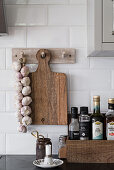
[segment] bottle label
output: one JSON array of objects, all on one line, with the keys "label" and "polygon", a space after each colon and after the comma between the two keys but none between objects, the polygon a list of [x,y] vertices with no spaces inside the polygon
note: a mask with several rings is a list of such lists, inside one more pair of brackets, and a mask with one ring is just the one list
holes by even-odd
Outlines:
[{"label": "bottle label", "polygon": [[97,122],[93,122],[92,125],[92,139],[95,140],[102,140],[103,138],[103,123],[99,121],[95,121]]},{"label": "bottle label", "polygon": [[69,136],[70,140],[79,140],[79,131],[69,131]]},{"label": "bottle label", "polygon": [[80,122],[79,127],[80,131],[79,129],[80,133],[80,137],[88,137],[89,139],[89,131],[90,125],[89,127],[90,123],[91,122]]},{"label": "bottle label", "polygon": [[110,140],[114,140],[114,122],[112,122],[114,121],[107,123],[107,139]]}]

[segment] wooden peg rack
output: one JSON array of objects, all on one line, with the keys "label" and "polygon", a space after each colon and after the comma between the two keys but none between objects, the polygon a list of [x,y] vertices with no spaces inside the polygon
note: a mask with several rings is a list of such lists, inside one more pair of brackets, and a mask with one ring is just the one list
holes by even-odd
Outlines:
[{"label": "wooden peg rack", "polygon": [[[46,49],[50,51],[51,57],[50,63],[57,64],[74,64],[76,61],[76,50],[71,48],[58,48],[56,49],[52,48],[48,48],[50,49]],[[38,64],[38,62],[36,58],[36,56],[37,52],[41,49],[35,48],[15,48],[13,49],[12,50],[12,60],[15,61],[16,61],[22,57],[22,53],[23,51],[25,58],[26,56],[26,63],[29,64]]]}]

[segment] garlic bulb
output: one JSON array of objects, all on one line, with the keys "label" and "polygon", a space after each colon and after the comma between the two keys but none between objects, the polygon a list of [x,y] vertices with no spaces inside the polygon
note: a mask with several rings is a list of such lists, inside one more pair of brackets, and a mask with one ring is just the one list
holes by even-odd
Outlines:
[{"label": "garlic bulb", "polygon": [[21,81],[22,85],[25,86],[29,86],[30,84],[30,78],[28,77],[24,77]]},{"label": "garlic bulb", "polygon": [[15,88],[17,92],[21,92],[22,90],[22,84],[20,82],[16,82],[15,87]]},{"label": "garlic bulb", "polygon": [[23,98],[22,92],[21,94],[20,92],[16,94],[15,97],[16,100],[21,101]]},{"label": "garlic bulb", "polygon": [[20,132],[26,133],[27,132],[27,128],[23,125],[19,125],[18,130]]},{"label": "garlic bulb", "polygon": [[22,123],[23,116],[21,114],[17,114],[16,117],[18,122]]},{"label": "garlic bulb", "polygon": [[25,96],[29,95],[31,92],[31,87],[29,86],[27,86],[22,89],[22,94]]},{"label": "garlic bulb", "polygon": [[31,108],[29,106],[25,106],[21,108],[21,113],[23,116],[27,116],[31,114]]},{"label": "garlic bulb", "polygon": [[25,66],[21,69],[21,73],[23,76],[24,77],[28,76],[29,72],[29,68],[26,66]]},{"label": "garlic bulb", "polygon": [[13,69],[16,71],[20,71],[21,67],[21,63],[19,61],[15,61],[14,63],[13,61]]},{"label": "garlic bulb", "polygon": [[24,97],[22,100],[22,105],[24,106],[28,106],[32,101],[31,97],[27,96],[28,97]]},{"label": "garlic bulb", "polygon": [[21,73],[20,72],[16,72],[15,77],[16,75],[16,80],[19,81],[21,81],[23,77]]},{"label": "garlic bulb", "polygon": [[16,101],[15,106],[19,111],[22,107],[22,103],[20,101]]},{"label": "garlic bulb", "polygon": [[27,126],[31,124],[32,122],[32,121],[31,117],[27,116],[23,117],[22,121],[23,125]]},{"label": "garlic bulb", "polygon": [[16,118],[20,113],[21,115],[21,111],[19,110],[17,110],[15,114]]}]

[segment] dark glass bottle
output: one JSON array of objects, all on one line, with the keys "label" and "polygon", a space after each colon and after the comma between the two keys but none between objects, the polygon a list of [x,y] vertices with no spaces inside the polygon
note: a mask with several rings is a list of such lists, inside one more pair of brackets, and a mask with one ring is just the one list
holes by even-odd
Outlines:
[{"label": "dark glass bottle", "polygon": [[90,116],[88,114],[88,107],[81,107],[80,109],[79,124],[79,130],[80,140],[89,140],[90,138]]},{"label": "dark glass bottle", "polygon": [[93,99],[93,113],[91,117],[92,127],[92,140],[103,140],[104,132],[103,133],[104,129],[103,131],[104,125],[104,117],[100,112],[100,96],[94,96]]},{"label": "dark glass bottle", "polygon": [[107,140],[114,140],[114,98],[112,98],[108,100],[108,112],[106,114],[106,134]]},{"label": "dark glass bottle", "polygon": [[76,107],[72,107],[71,110],[71,123],[69,125],[69,139],[72,140],[79,140],[79,128],[78,115],[78,108]]}]

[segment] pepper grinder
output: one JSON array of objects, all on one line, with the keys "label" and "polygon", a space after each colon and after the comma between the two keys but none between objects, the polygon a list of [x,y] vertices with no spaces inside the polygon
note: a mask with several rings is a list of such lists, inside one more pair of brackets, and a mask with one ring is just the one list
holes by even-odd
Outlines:
[{"label": "pepper grinder", "polygon": [[52,157],[52,144],[47,142],[45,145],[45,153],[44,164],[51,164],[49,165],[53,164]]}]

